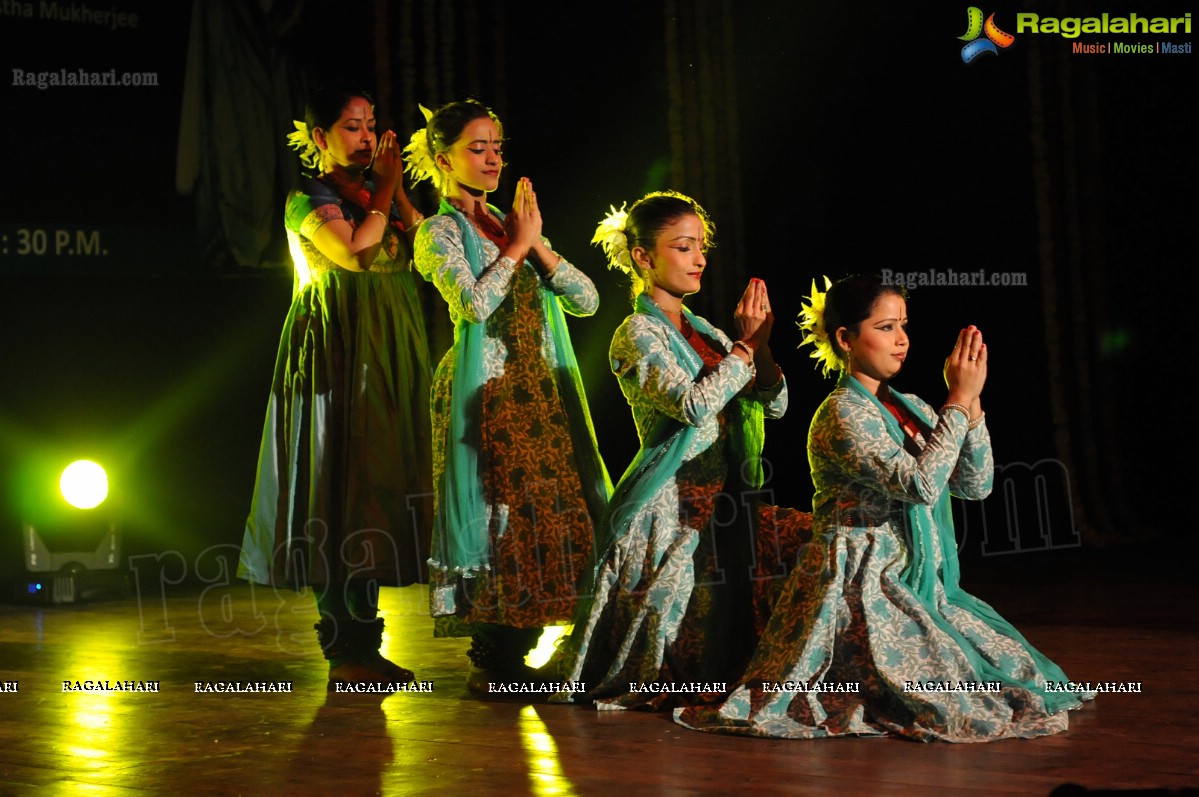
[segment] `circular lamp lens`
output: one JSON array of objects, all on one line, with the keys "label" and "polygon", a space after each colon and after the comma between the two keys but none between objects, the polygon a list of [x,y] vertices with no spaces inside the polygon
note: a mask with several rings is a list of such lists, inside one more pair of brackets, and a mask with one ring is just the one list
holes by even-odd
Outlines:
[{"label": "circular lamp lens", "polygon": [[94,462],[86,460],[80,460],[71,464],[64,470],[60,479],[60,489],[65,500],[71,505],[81,509],[91,509],[103,502],[108,495],[108,483],[107,474],[101,466]]}]

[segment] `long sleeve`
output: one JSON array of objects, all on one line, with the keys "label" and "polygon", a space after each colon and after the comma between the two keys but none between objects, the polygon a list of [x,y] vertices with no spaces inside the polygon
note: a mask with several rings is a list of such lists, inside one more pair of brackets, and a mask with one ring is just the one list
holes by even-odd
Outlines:
[{"label": "long sleeve", "polygon": [[969,500],[981,500],[987,497],[992,491],[994,476],[994,459],[988,430],[984,422],[967,433],[958,459],[957,466],[949,484],[952,495]]},{"label": "long sleeve", "polygon": [[785,378],[780,371],[780,379],[774,384],[767,388],[756,388],[749,394],[753,399],[763,404],[764,417],[768,419],[777,419],[783,417],[789,405],[789,395]]},{"label": "long sleeve", "polygon": [[453,219],[445,216],[436,216],[426,221],[418,231],[415,242],[415,263],[418,271],[435,285],[447,303],[454,318],[464,318],[473,323],[481,323],[489,317],[507,296],[517,265],[511,258],[498,256],[482,270],[477,280],[465,256],[459,229]]},{"label": "long sleeve", "polygon": [[573,315],[583,317],[593,315],[599,308],[599,293],[591,279],[584,273],[564,259],[559,262],[552,279],[545,283],[558,298],[564,311]]},{"label": "long sleeve", "polygon": [[879,408],[845,390],[837,390],[821,405],[813,421],[809,439],[809,454],[814,472],[831,464],[849,480],[901,501],[932,505],[944,491],[956,467],[969,423],[956,411],[941,413],[931,435],[918,455],[911,454],[889,434]]},{"label": "long sleeve", "polygon": [[638,406],[650,408],[690,425],[699,426],[719,413],[753,377],[753,369],[738,357],[731,355],[724,358],[714,370],[695,381],[671,352],[667,340],[668,331],[661,322],[644,315],[636,314],[626,320],[615,333],[610,350],[612,371],[624,382],[631,381],[639,395]]}]

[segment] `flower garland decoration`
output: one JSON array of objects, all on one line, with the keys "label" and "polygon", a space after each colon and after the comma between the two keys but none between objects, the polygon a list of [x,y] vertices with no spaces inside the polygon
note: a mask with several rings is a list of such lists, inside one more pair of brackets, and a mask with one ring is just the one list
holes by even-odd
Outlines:
[{"label": "flower garland decoration", "polygon": [[297,151],[301,161],[307,168],[315,170],[319,168],[321,157],[320,149],[316,145],[305,122],[297,120],[292,120],[296,130],[287,135],[288,145]]},{"label": "flower garland decoration", "polygon": [[819,290],[814,278],[807,304],[801,304],[801,311],[796,325],[805,333],[800,345],[810,345],[814,347],[809,356],[817,360],[825,377],[843,369],[844,365],[829,337],[825,322],[825,315],[827,292],[832,285],[831,279],[824,275],[824,291]]},{"label": "flower garland decoration", "polygon": [[[414,183],[427,179],[434,183],[438,190],[442,190],[440,183],[441,175],[428,142],[428,127],[420,129],[413,133],[408,144],[403,149],[405,169],[411,176]],[[432,111],[421,104],[417,104],[419,109],[424,117],[427,124],[433,115]]]},{"label": "flower garland decoration", "polygon": [[629,249],[626,229],[628,214],[625,209],[627,203],[623,203],[619,210],[610,205],[610,212],[601,220],[591,241],[592,244],[601,246],[607,258],[609,268],[619,270],[636,277],[636,273]]}]

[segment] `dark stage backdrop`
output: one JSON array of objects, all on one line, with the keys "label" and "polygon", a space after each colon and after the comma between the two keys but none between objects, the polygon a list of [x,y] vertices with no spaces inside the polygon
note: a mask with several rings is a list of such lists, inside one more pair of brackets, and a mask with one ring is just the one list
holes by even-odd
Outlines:
[{"label": "dark stage backdrop", "polygon": [[[81,451],[114,463],[130,552],[180,550],[190,562],[207,546],[240,542],[275,349],[291,288],[279,219],[299,165],[283,145],[307,88],[324,79],[345,79],[373,89],[381,121],[406,138],[421,121],[416,108],[473,95],[496,108],[506,124],[508,171],[495,199],[505,207],[517,176],[534,178],[552,243],[597,280],[604,300],[599,316],[572,324],[609,470],[619,475],[637,448],[633,426],[605,362],[608,338],[628,309],[627,285],[587,242],[602,213],[651,189],[674,187],[694,195],[712,212],[719,234],[697,310],[728,329],[732,306],[749,276],[766,278],[777,314],[773,345],[791,383],[791,412],[768,429],[771,486],[781,504],[807,505],[811,492],[803,450],[809,417],[829,388],[800,349],[794,317],[814,277],[877,269],[934,280],[975,273],[1016,285],[914,287],[909,305],[914,352],[899,385],[936,402],[944,395],[939,368],[958,327],[977,323],[989,341],[991,373],[984,399],[1005,490],[964,521],[966,555],[1011,550],[1005,534],[1018,504],[1028,548],[1137,542],[1189,533],[1145,512],[1146,498],[1171,505],[1190,485],[1181,461],[1187,435],[1162,436],[1160,427],[1182,428],[1184,389],[1161,381],[1188,363],[1195,220],[1195,61],[1192,32],[1061,34],[1019,28],[1017,16],[1182,18],[1190,9],[1181,2],[1037,2],[979,7],[1013,42],[963,62],[970,6],[947,4],[741,2],[399,2],[285,3],[13,2],[0,5],[5,192],[0,197],[0,271],[7,308],[0,326],[0,451],[6,491],[0,510],[4,539],[15,541],[30,464]],[[430,293],[426,303],[439,346],[447,340],[442,303]],[[435,199],[422,187],[413,196],[428,212]],[[1108,52],[1075,52],[1074,44],[1104,45]]]},{"label": "dark stage backdrop", "polygon": [[185,275],[193,264],[192,207],[176,191],[173,177],[190,14],[187,4],[43,2],[11,2],[0,6],[0,41],[3,47],[4,169],[6,181],[0,225],[0,274],[50,278],[53,282],[92,275]]}]

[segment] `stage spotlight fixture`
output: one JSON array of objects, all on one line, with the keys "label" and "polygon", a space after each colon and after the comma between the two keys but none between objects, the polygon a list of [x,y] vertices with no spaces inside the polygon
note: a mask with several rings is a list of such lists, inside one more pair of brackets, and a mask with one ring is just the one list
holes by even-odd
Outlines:
[{"label": "stage spotlight fixture", "polygon": [[108,475],[102,466],[90,460],[78,460],[67,466],[59,478],[60,494],[67,505],[47,509],[38,520],[26,520],[23,526],[25,568],[31,574],[45,574],[30,580],[26,586],[26,597],[49,603],[68,603],[105,593],[117,592],[127,594],[127,584],[123,574],[117,571],[121,564],[121,537],[112,507],[105,504],[109,494]]},{"label": "stage spotlight fixture", "polygon": [[106,470],[98,464],[89,460],[79,460],[72,463],[65,468],[59,480],[60,490],[67,503],[79,509],[93,509],[104,501],[108,494],[108,482]]}]

